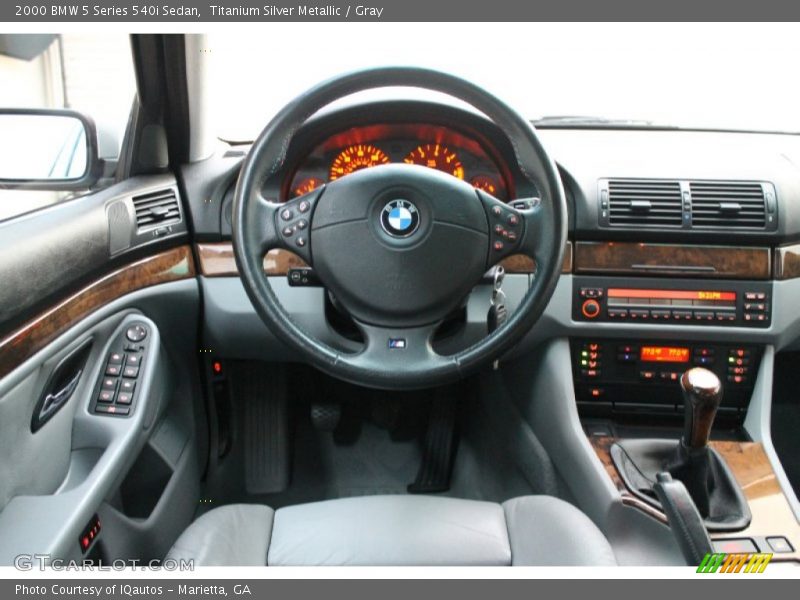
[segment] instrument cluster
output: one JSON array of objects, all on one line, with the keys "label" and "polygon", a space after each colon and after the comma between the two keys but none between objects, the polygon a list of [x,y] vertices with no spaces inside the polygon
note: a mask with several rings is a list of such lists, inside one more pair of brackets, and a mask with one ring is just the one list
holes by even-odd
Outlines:
[{"label": "instrument cluster", "polygon": [[333,181],[359,170],[392,163],[404,163],[420,165],[439,170],[464,181],[503,200],[509,199],[509,186],[498,163],[479,141],[445,126],[424,124],[383,124],[354,127],[330,136],[312,150],[304,159],[284,187],[283,198],[288,199],[303,195],[328,182]]}]

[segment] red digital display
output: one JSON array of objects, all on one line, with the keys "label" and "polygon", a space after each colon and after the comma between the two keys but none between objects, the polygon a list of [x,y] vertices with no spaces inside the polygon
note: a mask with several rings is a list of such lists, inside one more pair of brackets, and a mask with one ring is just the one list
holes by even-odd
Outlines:
[{"label": "red digital display", "polygon": [[644,362],[664,362],[685,363],[689,361],[689,349],[681,347],[653,346],[642,346],[640,352],[640,360]]},{"label": "red digital display", "polygon": [[611,298],[621,298],[667,300],[688,300],[736,302],[736,293],[725,291],[683,290],[628,289],[610,288],[607,295]]}]

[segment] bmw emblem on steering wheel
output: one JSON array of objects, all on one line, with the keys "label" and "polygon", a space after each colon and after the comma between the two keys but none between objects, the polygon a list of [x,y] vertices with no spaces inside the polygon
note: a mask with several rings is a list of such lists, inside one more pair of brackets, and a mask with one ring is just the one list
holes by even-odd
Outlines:
[{"label": "bmw emblem on steering wheel", "polygon": [[407,237],[411,235],[418,229],[420,221],[419,213],[415,205],[409,201],[404,199],[396,199],[386,204],[381,213],[380,217],[382,228],[390,235],[394,237]]}]

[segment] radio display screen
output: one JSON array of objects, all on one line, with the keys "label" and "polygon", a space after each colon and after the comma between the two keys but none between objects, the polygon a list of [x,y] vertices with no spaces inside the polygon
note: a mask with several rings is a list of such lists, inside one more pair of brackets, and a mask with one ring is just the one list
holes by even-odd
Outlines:
[{"label": "radio display screen", "polygon": [[719,303],[736,303],[736,293],[729,291],[691,290],[666,290],[644,289],[609,288],[607,297],[618,299],[628,299],[628,303],[635,304],[637,300],[659,301],[676,304],[698,304],[706,302]]},{"label": "radio display screen", "polygon": [[684,363],[689,362],[689,348],[680,347],[658,346],[642,346],[640,350],[640,360],[644,362],[661,362]]}]

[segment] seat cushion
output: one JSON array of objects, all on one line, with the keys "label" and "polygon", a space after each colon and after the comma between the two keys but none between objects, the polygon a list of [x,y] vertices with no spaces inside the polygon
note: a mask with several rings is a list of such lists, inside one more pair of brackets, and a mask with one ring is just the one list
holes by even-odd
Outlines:
[{"label": "seat cushion", "polygon": [[544,496],[529,496],[510,500],[502,505],[489,502],[425,496],[370,496],[317,502],[275,510],[259,505],[231,505],[215,509],[196,520],[180,537],[167,557],[177,559],[194,559],[196,566],[309,565],[481,565],[491,566],[524,565],[616,565],[609,542],[592,522],[576,508],[558,499]]},{"label": "seat cushion", "polygon": [[237,504],[223,506],[209,511],[194,521],[180,537],[167,555],[167,559],[193,559],[196,566],[264,566],[267,562],[267,554],[272,535],[274,512],[271,508],[261,505]]},{"label": "seat cushion", "polygon": [[614,553],[607,539],[588,517],[574,506],[556,498],[547,496],[524,496],[507,501],[503,505],[509,536],[513,565],[544,566],[593,566],[616,565]]},{"label": "seat cushion", "polygon": [[511,555],[503,510],[499,504],[478,501],[420,496],[368,496],[326,501],[284,508],[276,512],[268,565],[489,565],[502,566],[511,564]]}]

